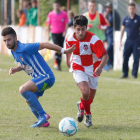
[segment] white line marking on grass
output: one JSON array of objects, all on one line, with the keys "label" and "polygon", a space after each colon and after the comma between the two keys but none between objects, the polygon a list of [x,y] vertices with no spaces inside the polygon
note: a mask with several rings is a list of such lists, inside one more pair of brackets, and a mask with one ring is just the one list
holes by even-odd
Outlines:
[{"label": "white line marking on grass", "polygon": [[112,81],[116,82],[117,81],[123,83],[127,83],[136,84],[140,84],[140,82],[138,81],[130,81],[131,79],[126,80],[124,79],[118,79],[105,77],[101,77],[98,79],[103,79]]},{"label": "white line marking on grass", "polygon": [[1,69],[0,67],[0,71],[7,71],[7,69]]}]

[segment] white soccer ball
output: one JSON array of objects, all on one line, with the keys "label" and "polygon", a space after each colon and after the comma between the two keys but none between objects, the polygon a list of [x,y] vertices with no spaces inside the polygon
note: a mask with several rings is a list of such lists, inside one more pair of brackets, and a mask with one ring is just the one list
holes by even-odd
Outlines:
[{"label": "white soccer ball", "polygon": [[65,117],[67,118],[64,118],[60,121],[59,126],[59,130],[63,135],[68,136],[73,136],[75,133],[76,135],[76,133],[78,129],[78,125],[77,121],[73,118],[69,117]]}]

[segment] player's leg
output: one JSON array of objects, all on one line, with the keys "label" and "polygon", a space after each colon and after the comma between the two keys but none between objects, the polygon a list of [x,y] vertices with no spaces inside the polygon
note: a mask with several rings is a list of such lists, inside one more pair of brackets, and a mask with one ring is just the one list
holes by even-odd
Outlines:
[{"label": "player's leg", "polygon": [[139,42],[138,41],[134,43],[132,49],[133,47],[133,56],[134,60],[133,64],[132,75],[133,78],[137,78],[139,65],[140,51]]},{"label": "player's leg", "polygon": [[90,93],[91,103],[92,103],[96,93],[96,89],[91,89],[90,87]]},{"label": "player's leg", "polygon": [[45,122],[46,120],[46,115],[45,115],[46,113],[43,109],[39,101],[34,93],[34,91],[35,93],[38,89],[36,85],[33,81],[29,81],[27,82],[20,87],[19,90],[22,96],[23,96],[34,111],[34,113],[35,111],[37,116],[37,114],[39,115],[38,119],[40,120],[39,123],[39,125],[38,126]]},{"label": "player's leg", "polygon": [[85,111],[86,119],[85,117],[85,122],[84,122],[87,127],[90,127],[92,124],[92,118],[90,108],[91,100],[90,93],[90,89],[88,83],[85,81],[81,81],[83,82],[78,83],[78,86],[82,93],[81,99],[81,103],[83,106]]},{"label": "player's leg", "polygon": [[[52,39],[54,44],[59,45],[58,40],[58,36],[59,35],[52,33]],[[57,58],[57,52],[55,52],[54,56],[55,54],[54,59],[54,68],[57,68],[58,67]]]},{"label": "player's leg", "polygon": [[[74,71],[73,74],[73,76],[77,84],[81,82],[82,81],[88,81],[88,77],[86,76],[85,76],[84,72],[80,71],[76,70],[78,71]],[[82,103],[81,104],[81,100],[77,102],[77,106],[78,110],[77,117],[78,122],[82,122],[84,117],[84,107]]]},{"label": "player's leg", "polygon": [[132,48],[130,42],[126,42],[124,46],[123,57],[123,65],[122,69],[123,73],[122,77],[119,78],[127,78],[128,76],[129,67],[128,66],[128,62],[132,52]]},{"label": "player's leg", "polygon": [[[57,61],[58,65],[58,70],[61,70],[61,66],[62,54],[60,53],[58,53],[58,57]],[[60,34],[59,35],[59,39],[58,37],[59,45],[60,46],[63,48],[64,38],[62,33]]]},{"label": "player's leg", "polygon": [[91,103],[92,103],[96,93],[96,91],[98,87],[98,81],[99,77],[91,77],[90,75],[89,80],[90,78],[89,82],[90,92]]},{"label": "player's leg", "polygon": [[[33,94],[37,95],[35,96],[38,97],[42,96],[45,90],[51,88],[53,85],[55,81],[55,78],[53,74],[48,74],[46,75],[42,75],[38,78],[32,79],[32,80],[36,85],[38,89],[38,91]],[[45,121],[43,122],[42,123],[42,119],[39,114],[39,117],[38,122],[31,126],[32,127],[40,127],[40,126],[44,127],[48,127],[50,124],[48,121],[48,119],[51,117],[45,112],[46,113],[42,116],[46,116],[44,117]]]},{"label": "player's leg", "polygon": [[[32,81],[29,81],[25,83],[25,84],[21,86],[19,90],[21,94],[26,100],[30,105],[30,107],[36,112],[36,116],[38,113],[39,117],[38,116],[39,121],[38,122],[34,127],[38,127],[39,126],[46,121],[48,115],[46,113],[43,109],[35,94],[38,90],[40,88],[40,84],[43,87],[41,84],[45,85],[46,86],[44,83],[45,80],[50,80],[50,77],[46,76],[42,77],[41,76],[38,78],[32,79]],[[47,85],[51,87],[49,84]]]}]

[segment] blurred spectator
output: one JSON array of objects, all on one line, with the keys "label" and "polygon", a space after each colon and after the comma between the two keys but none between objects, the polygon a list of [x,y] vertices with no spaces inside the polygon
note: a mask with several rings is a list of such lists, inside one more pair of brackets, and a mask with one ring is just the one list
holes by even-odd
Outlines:
[{"label": "blurred spectator", "polygon": [[[53,4],[53,11],[52,11],[48,14],[47,21],[47,41],[49,41],[49,33],[51,28],[52,37],[53,41],[53,43],[62,47],[63,47],[64,38],[67,30],[68,24],[68,17],[66,12],[60,10],[60,3],[56,1]],[[61,65],[60,67],[61,61],[62,56],[61,53],[56,52],[55,55],[55,61],[56,59],[54,67],[58,70],[61,70]]]},{"label": "blurred spectator", "polygon": [[23,10],[18,10],[17,13],[17,17],[19,18],[19,22],[18,26],[25,26],[26,24],[26,18],[24,13]]},{"label": "blurred spectator", "polygon": [[65,6],[61,6],[60,10],[66,12],[67,12],[67,10]]},{"label": "blurred spectator", "polygon": [[28,0],[24,0],[23,3],[23,11],[25,15],[25,16],[27,20],[27,9],[28,11],[27,6],[29,1]]},{"label": "blurred spectator", "polygon": [[38,25],[37,20],[37,11],[38,13],[37,8],[37,2],[38,1],[34,0],[32,2],[32,15],[30,21],[30,25],[37,26]]},{"label": "blurred spectator", "polygon": [[73,27],[73,24],[74,14],[71,10],[67,12],[68,16],[69,24],[68,22],[68,27]]},{"label": "blurred spectator", "polygon": [[107,28],[105,34],[106,32],[106,38],[108,45],[107,50],[108,56],[109,54],[109,59],[105,67],[104,66],[104,70],[109,71],[107,70],[112,69],[113,65],[113,59],[114,55],[113,46],[113,18],[112,7],[112,3],[108,2],[106,5],[106,10],[104,12],[104,16],[107,24]]},{"label": "blurred spectator", "polygon": [[29,26],[30,24],[31,17],[32,15],[32,11],[31,2],[28,2],[27,7],[27,18],[26,25]]},{"label": "blurred spectator", "polygon": [[120,49],[122,45],[122,40],[124,32],[125,31],[126,31],[127,37],[124,47],[123,56],[123,66],[122,70],[123,74],[121,78],[120,76],[121,80],[123,78],[128,78],[128,70],[129,72],[128,64],[129,58],[133,52],[133,57],[134,59],[132,73],[132,78],[137,78],[138,74],[139,60],[140,53],[139,38],[140,21],[140,15],[139,17],[136,13],[136,7],[134,3],[129,3],[128,7],[128,11],[129,15],[124,18],[122,23],[121,30],[120,45]]},{"label": "blurred spectator", "polygon": [[105,39],[105,34],[104,30],[107,28],[107,24],[102,14],[98,13],[95,9],[96,9],[96,2],[93,0],[89,0],[88,3],[88,9],[89,11],[84,14],[87,18],[88,20],[88,31],[89,31],[97,35],[97,37],[99,37],[103,42]]}]

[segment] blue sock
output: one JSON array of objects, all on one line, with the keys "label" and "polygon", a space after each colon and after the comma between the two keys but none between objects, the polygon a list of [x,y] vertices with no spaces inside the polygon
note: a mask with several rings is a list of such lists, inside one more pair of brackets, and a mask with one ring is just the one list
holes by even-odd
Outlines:
[{"label": "blue sock", "polygon": [[39,114],[32,108],[34,107],[30,107],[32,106],[28,104],[30,108],[30,109],[37,119],[39,118]]},{"label": "blue sock", "polygon": [[38,114],[38,115],[45,114],[46,114],[42,107],[37,98],[34,94],[34,93],[30,91],[26,91],[20,94],[27,100],[27,101],[31,106]]}]

